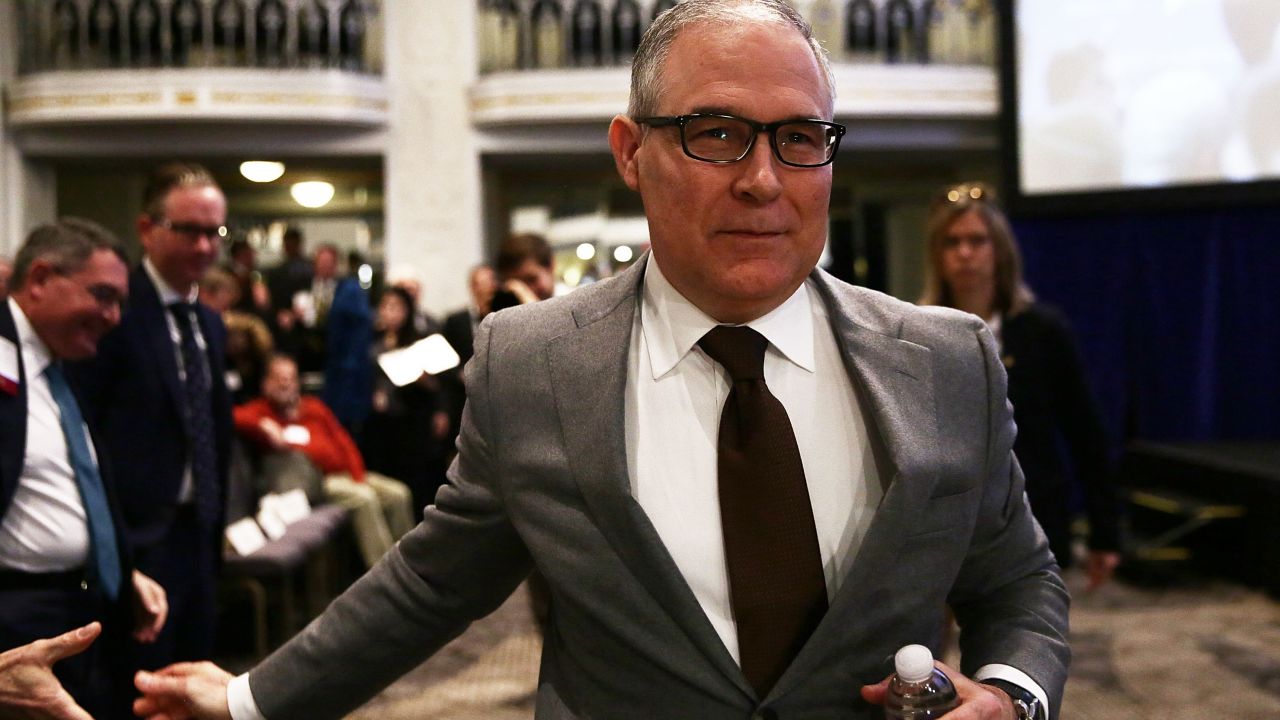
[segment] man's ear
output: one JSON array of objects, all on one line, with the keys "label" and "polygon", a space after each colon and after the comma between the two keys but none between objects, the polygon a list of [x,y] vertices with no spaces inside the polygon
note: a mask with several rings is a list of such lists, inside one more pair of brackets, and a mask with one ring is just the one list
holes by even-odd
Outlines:
[{"label": "man's ear", "polygon": [[23,288],[33,299],[39,300],[45,294],[45,287],[50,280],[58,274],[57,270],[51,262],[43,258],[38,258],[32,261],[26,272]]},{"label": "man's ear", "polygon": [[639,177],[637,161],[637,154],[640,147],[642,128],[630,118],[619,114],[611,121],[608,136],[617,171],[627,186],[634,191],[639,191]]},{"label": "man's ear", "polygon": [[140,236],[145,234],[155,225],[155,221],[148,213],[140,213],[135,222],[137,232]]}]

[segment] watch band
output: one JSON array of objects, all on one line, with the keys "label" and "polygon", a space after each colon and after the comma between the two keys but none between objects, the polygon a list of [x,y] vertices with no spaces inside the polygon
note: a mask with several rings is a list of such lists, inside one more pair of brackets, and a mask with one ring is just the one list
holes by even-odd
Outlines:
[{"label": "watch band", "polygon": [[1012,699],[1014,708],[1018,715],[1018,720],[1048,720],[1046,710],[1038,698],[1028,690],[1012,682],[997,678],[989,678],[979,682],[999,689],[1004,692]]}]

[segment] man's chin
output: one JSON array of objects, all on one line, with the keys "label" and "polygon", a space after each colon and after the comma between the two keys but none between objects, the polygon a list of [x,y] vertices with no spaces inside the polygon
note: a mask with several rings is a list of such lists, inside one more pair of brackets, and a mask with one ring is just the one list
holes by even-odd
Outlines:
[{"label": "man's chin", "polygon": [[60,355],[60,359],[70,361],[78,361],[90,359],[97,354],[97,342],[94,341],[89,344],[79,343],[72,347]]}]

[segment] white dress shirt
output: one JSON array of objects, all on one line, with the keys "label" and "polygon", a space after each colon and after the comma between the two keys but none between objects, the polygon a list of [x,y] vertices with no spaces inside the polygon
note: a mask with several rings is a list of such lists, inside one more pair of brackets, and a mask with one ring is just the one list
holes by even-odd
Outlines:
[{"label": "white dress shirt", "polygon": [[[186,296],[178,292],[162,278],[149,258],[144,258],[142,265],[157,290],[176,359],[180,383],[185,383],[187,369],[183,360],[181,330],[168,307],[176,303],[198,303],[198,287],[193,287]],[[194,483],[190,456],[184,466],[183,477],[178,496],[179,505],[194,502]],[[192,326],[197,345],[201,353],[207,354],[207,345],[202,333],[197,318],[192,318]],[[209,370],[203,369],[207,376]]]},{"label": "white dress shirt", "polygon": [[[717,451],[720,414],[731,385],[727,372],[695,345],[717,322],[688,301],[669,283],[650,254],[645,272],[640,312],[636,314],[629,348],[625,419],[627,458],[631,489],[726,648],[738,661],[738,638],[730,601],[717,486]],[[787,410],[801,455],[815,522],[829,601],[838,593],[884,493],[869,442],[870,436],[823,301],[807,280],[787,301],[763,317],[746,324],[769,340],[764,366],[766,384]],[[227,692],[233,720],[264,720],[253,701],[246,673],[234,679]],[[1024,673],[1006,665],[990,664],[975,673],[975,679],[1001,678],[1033,691],[1048,708],[1046,693]]]},{"label": "white dress shirt", "polygon": [[[632,335],[627,379],[626,418],[628,468],[633,492],[731,655],[738,660],[737,632],[731,608],[717,484],[717,445],[721,411],[732,385],[727,372],[695,345],[717,322],[676,292],[651,255],[646,268],[641,306]],[[883,494],[869,442],[869,435],[823,303],[805,283],[777,309],[747,324],[770,341],[764,362],[766,384],[787,410],[801,455],[815,523],[829,600],[838,592]]]},{"label": "white dress shirt", "polygon": [[60,572],[83,567],[87,561],[90,544],[86,514],[60,420],[60,412],[43,371],[54,361],[49,350],[14,299],[10,297],[7,301],[15,323],[25,375],[27,410],[26,447],[19,481],[8,508],[0,522],[0,569],[36,573]]}]

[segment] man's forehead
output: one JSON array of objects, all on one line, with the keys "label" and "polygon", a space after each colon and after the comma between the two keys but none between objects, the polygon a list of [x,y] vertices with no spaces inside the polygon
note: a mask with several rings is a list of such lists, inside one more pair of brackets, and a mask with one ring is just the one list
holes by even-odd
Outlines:
[{"label": "man's forehead", "polygon": [[224,195],[220,189],[213,185],[205,184],[179,186],[171,189],[165,198],[165,208],[170,212],[192,209],[202,210],[214,205],[220,210],[225,211],[226,200]]},{"label": "man's forehead", "polygon": [[783,95],[816,107],[794,108],[794,117],[829,114],[833,98],[825,71],[809,42],[797,28],[770,15],[766,19],[746,18],[740,24],[717,21],[696,22],[680,30],[663,62],[659,94],[663,102],[674,102],[679,106],[665,108],[663,112],[728,114],[749,116],[756,103],[763,99],[778,99]]}]

